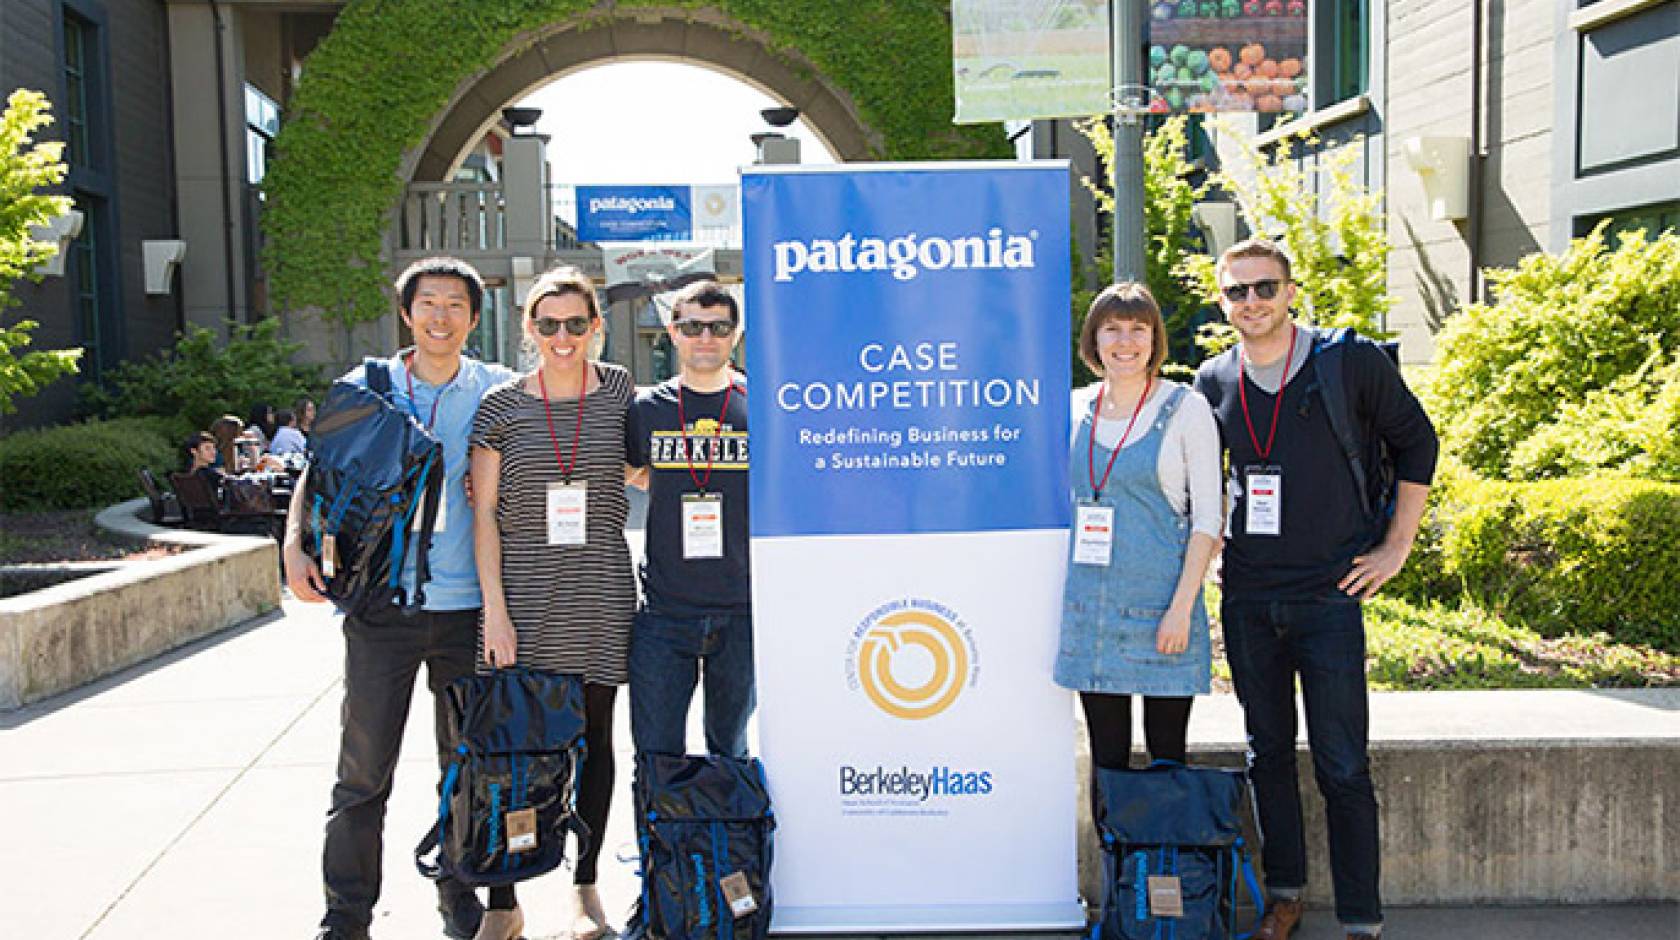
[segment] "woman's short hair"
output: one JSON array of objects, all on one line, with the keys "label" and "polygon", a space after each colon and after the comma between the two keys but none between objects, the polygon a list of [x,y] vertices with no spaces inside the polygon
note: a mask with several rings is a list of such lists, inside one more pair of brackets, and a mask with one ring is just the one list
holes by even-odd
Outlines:
[{"label": "woman's short hair", "polygon": [[1097,335],[1104,325],[1113,320],[1128,320],[1145,323],[1152,329],[1152,348],[1148,368],[1150,376],[1158,373],[1166,358],[1167,340],[1165,324],[1156,300],[1145,284],[1127,281],[1110,285],[1102,290],[1093,301],[1087,313],[1079,335],[1078,352],[1081,361],[1099,377],[1104,371],[1097,345]]},{"label": "woman's short hair", "polygon": [[592,319],[600,317],[597,295],[592,280],[578,268],[567,266],[549,269],[531,287],[525,299],[523,310],[525,319],[533,319],[538,304],[547,297],[574,294],[584,297]]}]

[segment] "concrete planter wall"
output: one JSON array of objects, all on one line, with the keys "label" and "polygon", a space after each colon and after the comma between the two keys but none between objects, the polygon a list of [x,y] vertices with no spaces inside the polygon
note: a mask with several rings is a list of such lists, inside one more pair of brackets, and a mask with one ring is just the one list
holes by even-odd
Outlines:
[{"label": "concrete planter wall", "polygon": [[145,500],[136,500],[107,509],[96,521],[101,527],[144,540],[193,546],[191,550],[165,558],[124,563],[112,570],[0,601],[0,709],[11,709],[78,687],[181,645],[277,608],[279,604],[277,547],[272,539],[164,529],[141,522],[136,515]]},{"label": "concrete planter wall", "polygon": [[[1383,734],[1395,721],[1374,722],[1369,758],[1380,811],[1382,900],[1385,906],[1587,904],[1668,901],[1680,896],[1680,868],[1673,862],[1680,843],[1680,801],[1675,801],[1675,781],[1680,779],[1680,737],[1673,717],[1680,708],[1680,689],[1382,693],[1389,715],[1400,709],[1422,713],[1413,726]],[[1296,754],[1308,849],[1307,903],[1316,909],[1333,907],[1323,801],[1313,778],[1311,754],[1304,746]],[[1102,858],[1091,834],[1088,751],[1082,718],[1077,733],[1080,891],[1089,903],[1102,896]],[[1246,760],[1242,745],[1225,735],[1190,748],[1194,765],[1242,768]],[[1235,702],[1198,699],[1198,707],[1225,711],[1220,731],[1241,733]]]}]

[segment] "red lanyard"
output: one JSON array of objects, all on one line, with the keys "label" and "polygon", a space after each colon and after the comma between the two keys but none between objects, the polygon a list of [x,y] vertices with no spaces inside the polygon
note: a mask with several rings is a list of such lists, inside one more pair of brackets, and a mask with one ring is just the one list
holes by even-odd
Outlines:
[{"label": "red lanyard", "polygon": [[1102,478],[1098,482],[1094,468],[1094,451],[1098,417],[1101,404],[1106,398],[1107,385],[1104,381],[1098,401],[1093,405],[1091,429],[1088,441],[1088,472],[1094,496],[1100,498],[1101,491],[1105,487],[1111,473],[1115,461],[1131,432],[1143,405],[1148,400],[1152,387],[1153,377],[1146,380],[1145,388],[1136,405],[1123,434],[1112,450]]},{"label": "red lanyard", "polygon": [[569,462],[562,457],[541,367],[537,371],[537,376],[544,406],[547,423],[557,462],[562,474],[563,480],[568,486],[571,482],[571,477],[576,465],[583,420],[584,400],[587,390],[587,380],[588,360],[584,359],[577,403],[577,416],[572,445],[572,456]]},{"label": "red lanyard", "polygon": [[1248,433],[1255,450],[1260,460],[1267,460],[1272,450],[1278,425],[1284,389],[1289,379],[1288,371],[1291,365],[1297,332],[1296,328],[1292,325],[1288,350],[1283,361],[1283,371],[1277,391],[1271,425],[1265,448],[1261,448],[1251,420],[1246,394],[1245,370],[1246,355],[1239,354],[1239,397]]},{"label": "red lanyard", "polygon": [[718,449],[716,442],[721,440],[722,430],[728,407],[735,386],[731,380],[726,390],[713,436],[713,446],[708,447],[705,478],[696,475],[683,404],[683,386],[680,380],[677,384],[678,396],[679,429],[682,439],[689,473],[700,493],[704,494],[712,474],[715,454]]},{"label": "red lanyard", "polygon": [[[407,388],[408,402],[411,412],[418,422],[419,415],[415,405],[415,397],[412,370],[415,353],[411,352],[405,363],[405,379]],[[460,372],[459,365],[455,374],[439,389],[431,407],[430,416],[424,427],[429,431],[434,427],[438,408],[444,393],[452,384]]]}]

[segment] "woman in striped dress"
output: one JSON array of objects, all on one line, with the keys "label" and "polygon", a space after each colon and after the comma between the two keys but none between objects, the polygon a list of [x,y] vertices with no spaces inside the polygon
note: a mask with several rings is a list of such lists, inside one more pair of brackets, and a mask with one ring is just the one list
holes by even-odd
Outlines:
[{"label": "woman in striped dress", "polygon": [[[589,360],[589,351],[602,325],[592,282],[574,268],[548,271],[531,289],[524,307],[524,332],[540,353],[537,370],[490,391],[479,406],[471,437],[476,561],[484,597],[482,667],[525,665],[545,671],[580,675],[585,683],[587,755],[578,778],[578,809],[595,837],[576,866],[573,934],[580,940],[593,940],[609,931],[595,884],[597,860],[606,827],[614,774],[611,734],[616,688],[626,681],[628,640],[636,599],[629,549],[623,533],[629,506],[624,491],[626,410],[635,390],[624,368]],[[492,889],[489,908],[476,940],[517,938],[524,923],[512,887]]]}]

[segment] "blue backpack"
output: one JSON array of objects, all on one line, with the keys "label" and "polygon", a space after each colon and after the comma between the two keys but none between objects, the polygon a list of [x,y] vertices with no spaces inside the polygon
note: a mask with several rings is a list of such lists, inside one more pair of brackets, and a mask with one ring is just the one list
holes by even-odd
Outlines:
[{"label": "blue backpack", "polygon": [[1256,923],[1263,913],[1263,899],[1241,835],[1241,821],[1247,801],[1246,779],[1241,771],[1189,767],[1171,762],[1158,762],[1144,771],[1098,769],[1099,817],[1097,824],[1104,850],[1106,895],[1102,917],[1091,933],[1092,940],[1202,940],[1246,938],[1251,932],[1235,930],[1239,882],[1245,886],[1256,909]]},{"label": "blue backpack", "polygon": [[772,909],[770,881],[774,819],[762,767],[757,759],[742,760],[718,756],[687,756],[638,753],[633,789],[641,854],[642,889],[638,913],[622,934],[626,940],[764,940],[768,935]]},{"label": "blue backpack", "polygon": [[[306,550],[323,572],[328,596],[344,611],[354,614],[394,604],[410,615],[421,609],[425,599],[424,587],[430,576],[428,554],[445,476],[442,445],[415,417],[392,403],[389,370],[381,360],[370,358],[364,361],[367,388],[341,379],[332,384],[309,437],[309,468],[306,480]],[[401,582],[403,563],[411,545],[416,551],[417,584],[413,596],[407,596]]]},{"label": "blue backpack", "polygon": [[516,667],[460,678],[446,689],[447,721],[454,752],[441,784],[438,818],[413,852],[418,870],[433,881],[449,878],[468,886],[507,885],[545,874],[563,863],[567,833],[574,834],[581,854],[591,835],[576,811],[576,779],[586,752],[583,684],[581,678]]}]

